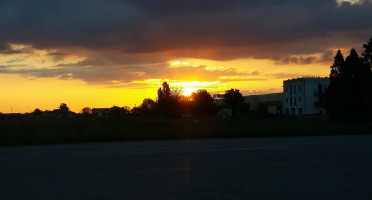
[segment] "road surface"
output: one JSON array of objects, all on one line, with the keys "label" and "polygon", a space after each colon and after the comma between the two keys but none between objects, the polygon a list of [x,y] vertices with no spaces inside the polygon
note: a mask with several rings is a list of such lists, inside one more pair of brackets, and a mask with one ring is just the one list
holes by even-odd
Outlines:
[{"label": "road surface", "polygon": [[130,199],[157,199],[161,200],[174,199],[277,199],[369,199],[372,195],[372,134],[362,136],[333,136],[311,137],[235,139],[222,139],[200,140],[103,143],[17,147],[0,147],[0,200],[30,199]]}]

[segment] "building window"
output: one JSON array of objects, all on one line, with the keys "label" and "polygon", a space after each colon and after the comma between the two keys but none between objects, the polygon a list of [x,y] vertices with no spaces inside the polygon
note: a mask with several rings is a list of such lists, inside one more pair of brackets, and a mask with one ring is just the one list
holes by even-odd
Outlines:
[{"label": "building window", "polygon": [[318,92],[319,94],[323,93],[323,85],[322,84],[318,84]]},{"label": "building window", "polygon": [[301,96],[298,97],[298,102],[301,103]]},{"label": "building window", "polygon": [[294,99],[294,106],[297,106],[297,100],[296,102],[297,98],[295,96]]},{"label": "building window", "polygon": [[302,115],[303,111],[302,112],[302,108],[298,108],[298,114],[301,115]]},{"label": "building window", "polygon": [[294,108],[291,109],[291,114],[294,115],[296,115],[296,109]]},{"label": "building window", "polygon": [[294,105],[293,104],[293,99],[294,98],[290,97],[290,106]]},{"label": "building window", "polygon": [[288,103],[288,97],[286,97],[286,103]]},{"label": "building window", "polygon": [[295,86],[294,84],[294,94],[297,94],[297,89],[296,91],[297,87],[296,84]]}]

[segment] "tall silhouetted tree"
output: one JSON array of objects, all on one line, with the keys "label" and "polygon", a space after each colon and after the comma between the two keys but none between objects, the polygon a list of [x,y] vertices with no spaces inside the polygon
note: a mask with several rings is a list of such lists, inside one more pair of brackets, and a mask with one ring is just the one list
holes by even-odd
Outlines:
[{"label": "tall silhouetted tree", "polygon": [[346,74],[347,72],[346,76],[351,79],[357,83],[361,83],[363,80],[364,82],[367,74],[368,76],[371,71],[364,63],[362,58],[359,57],[355,49],[351,49],[350,54],[346,59],[345,62]]},{"label": "tall silhouetted tree", "polygon": [[363,56],[365,64],[368,65],[371,69],[372,67],[372,37],[371,35],[370,41],[365,44],[363,44],[363,48],[366,49],[360,54]]},{"label": "tall silhouetted tree", "polygon": [[340,78],[341,74],[342,74],[341,71],[345,70],[343,69],[345,65],[345,61],[343,56],[340,50],[338,50],[336,56],[335,56],[333,65],[331,65],[330,69],[331,67],[330,79],[334,80]]},{"label": "tall silhouetted tree", "polygon": [[235,116],[236,116],[238,110],[242,107],[244,103],[244,99],[242,95],[238,89],[229,89],[231,90],[227,90],[224,95],[224,99],[223,99],[226,105],[230,107],[232,110],[232,115]]},{"label": "tall silhouetted tree", "polygon": [[352,104],[349,106],[354,109],[351,112],[351,116],[354,118],[366,118],[369,113],[371,103],[371,70],[369,66],[365,64],[363,59],[359,57],[355,49],[352,49],[349,56],[346,58],[345,63],[348,69],[351,73],[350,81],[351,91],[351,98]]},{"label": "tall silhouetted tree", "polygon": [[365,44],[363,44],[364,51],[362,52],[363,60],[366,66],[366,68],[368,68],[371,70],[365,75],[367,76],[369,72],[370,76],[368,82],[369,87],[366,91],[368,95],[368,100],[370,104],[369,107],[369,113],[371,116],[372,112],[372,72],[371,74],[372,68],[372,34],[371,37],[369,41]]},{"label": "tall silhouetted tree", "polygon": [[352,48],[349,55],[344,62],[341,52],[339,50],[335,57],[333,65],[331,67],[330,84],[327,90],[326,99],[326,108],[329,115],[333,118],[341,118],[356,119],[365,118],[369,114],[369,110],[371,98],[370,92],[371,90],[371,69],[365,64],[363,59],[359,57],[355,49]]},{"label": "tall silhouetted tree", "polygon": [[201,90],[197,90],[197,91],[192,93],[191,96],[192,101],[191,108],[193,114],[196,115],[210,115],[216,112],[216,106],[213,102],[213,99],[211,95],[207,92],[208,91],[203,89]]},{"label": "tall silhouetted tree", "polygon": [[167,116],[180,116],[182,111],[180,101],[181,95],[179,90],[173,88],[171,89],[168,84],[167,82],[163,82],[162,87],[158,89],[157,93],[158,95],[156,103],[156,109],[159,114]]},{"label": "tall silhouetted tree", "polygon": [[340,50],[338,50],[336,55],[334,59],[334,63],[330,66],[331,70],[330,77],[330,83],[326,93],[325,102],[325,107],[327,111],[331,118],[335,118],[340,117],[346,115],[345,107],[348,103],[348,98],[347,98],[349,91],[348,86],[344,77],[345,71],[345,61],[343,56]]}]

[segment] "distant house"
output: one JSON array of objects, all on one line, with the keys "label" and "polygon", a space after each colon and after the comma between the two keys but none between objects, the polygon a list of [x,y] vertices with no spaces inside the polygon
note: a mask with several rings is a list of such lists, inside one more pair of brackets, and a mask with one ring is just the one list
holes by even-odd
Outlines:
[{"label": "distant house", "polygon": [[[283,93],[271,93],[273,94],[252,95],[247,96],[243,96],[245,101],[245,104],[249,104],[249,107],[248,107],[250,111],[257,111],[261,107],[265,107],[266,110],[267,108],[267,113],[270,114],[274,115],[278,115],[282,114],[283,106]],[[216,95],[213,95],[214,99],[214,103],[218,106],[225,109],[220,113],[225,113],[227,117],[231,114],[227,114],[227,109],[229,109],[224,106],[225,105],[222,94],[217,94],[219,95],[214,94]]]},{"label": "distant house", "polygon": [[76,113],[69,111],[63,111],[59,109],[55,109],[51,111],[48,110],[44,111],[41,113],[41,117],[46,118],[59,118],[66,117],[70,118],[76,116]]},{"label": "distant house", "polygon": [[0,119],[3,120],[16,120],[24,118],[24,115],[20,113],[0,113]]},{"label": "distant house", "polygon": [[283,82],[284,98],[284,102],[283,111],[285,115],[290,116],[295,116],[299,117],[313,115],[325,115],[326,113],[324,106],[325,94],[328,87],[330,81],[329,78],[310,77],[308,78],[298,78],[286,80]]},{"label": "distant house", "polygon": [[223,99],[224,98],[224,94],[214,94],[213,97],[213,99],[217,100],[218,99]]},{"label": "distant house", "polygon": [[108,108],[93,108],[92,111],[92,115],[97,117],[101,117],[104,118],[109,116],[109,113],[110,109]]},{"label": "distant house", "polygon": [[221,106],[225,105],[223,98],[224,98],[224,94],[214,94],[213,97],[213,103],[217,106]]},{"label": "distant house", "polygon": [[250,110],[253,111],[257,111],[260,107],[264,107],[267,109],[267,113],[270,114],[274,115],[278,115],[282,114],[283,104],[283,93],[270,93],[272,94],[252,95],[248,96],[244,96],[245,102],[249,104],[250,106]]}]

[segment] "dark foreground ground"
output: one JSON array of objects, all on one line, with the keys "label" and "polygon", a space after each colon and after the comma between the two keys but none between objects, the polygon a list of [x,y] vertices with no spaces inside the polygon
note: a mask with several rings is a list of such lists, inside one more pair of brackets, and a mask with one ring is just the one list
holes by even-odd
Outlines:
[{"label": "dark foreground ground", "polygon": [[24,147],[0,147],[0,200],[30,199],[157,199],[161,200],[174,199],[284,199],[369,199],[372,195],[370,187],[372,183],[372,135],[356,135],[352,136],[325,136],[311,137],[216,139],[106,143],[32,146]]},{"label": "dark foreground ground", "polygon": [[336,121],[314,120],[273,120],[238,118],[224,119],[210,118],[194,120],[189,118],[185,119],[138,118],[133,117],[111,118],[97,119],[99,118],[76,118],[64,118],[50,119],[36,118],[12,120],[0,120],[0,146],[30,145],[51,144],[65,144],[95,142],[141,141],[148,140],[206,139],[207,138],[234,138],[267,137],[304,136],[335,135],[347,135],[372,134],[372,125],[371,121]]}]

